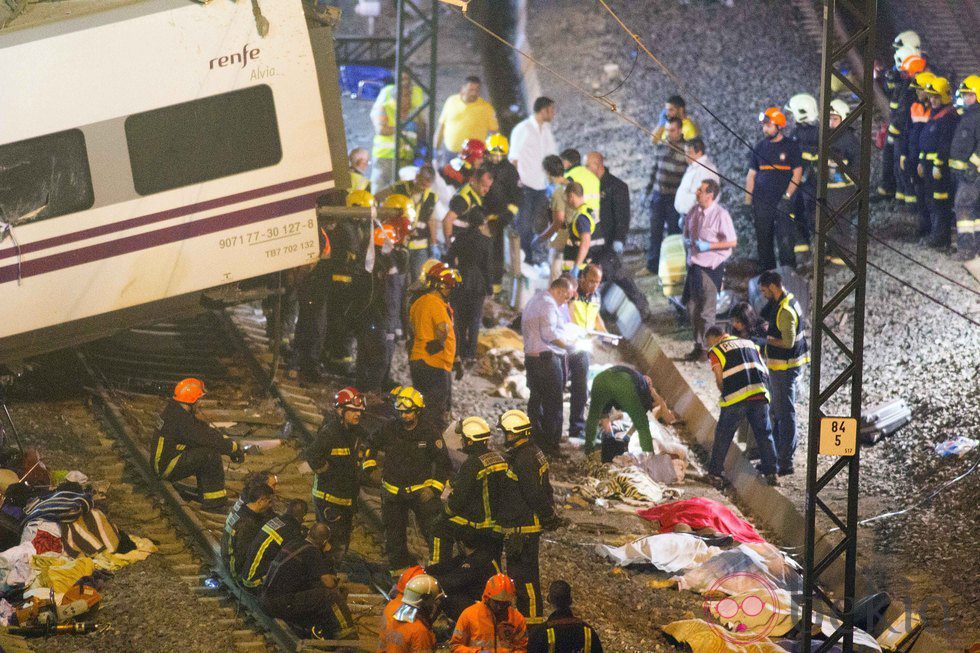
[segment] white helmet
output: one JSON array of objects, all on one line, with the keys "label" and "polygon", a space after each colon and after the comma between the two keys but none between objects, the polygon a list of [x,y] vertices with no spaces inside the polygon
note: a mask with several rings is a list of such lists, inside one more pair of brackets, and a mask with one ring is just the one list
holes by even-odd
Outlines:
[{"label": "white helmet", "polygon": [[893,49],[899,49],[905,47],[909,47],[914,49],[914,54],[921,54],[921,40],[919,35],[914,31],[910,30],[906,30],[897,35],[893,41],[892,45]]},{"label": "white helmet", "polygon": [[818,120],[819,112],[819,108],[816,98],[809,94],[805,93],[801,93],[791,97],[785,107],[785,109],[793,114],[794,120],[798,123],[814,124]]},{"label": "white helmet", "polygon": [[910,46],[904,46],[897,49],[894,54],[894,60],[895,68],[900,70],[903,63],[907,57],[915,55],[921,55],[921,50],[917,48],[913,48]]},{"label": "white helmet", "polygon": [[403,594],[402,603],[418,608],[426,599],[435,599],[443,596],[438,581],[432,576],[425,574],[421,574],[412,578],[407,584]]},{"label": "white helmet", "polygon": [[851,109],[845,101],[841,99],[833,99],[830,104],[830,109],[829,113],[832,115],[837,115],[843,120],[850,114]]}]

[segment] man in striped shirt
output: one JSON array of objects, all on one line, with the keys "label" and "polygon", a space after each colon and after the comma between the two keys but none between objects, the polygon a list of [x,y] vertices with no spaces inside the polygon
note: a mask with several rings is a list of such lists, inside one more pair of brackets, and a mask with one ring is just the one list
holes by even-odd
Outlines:
[{"label": "man in striped shirt", "polygon": [[660,252],[663,239],[665,225],[668,234],[679,234],[678,215],[674,208],[675,196],[688,164],[684,151],[682,131],[683,123],[679,117],[668,118],[666,129],[667,137],[665,141],[656,145],[653,168],[647,189],[647,193],[650,198],[650,237],[646,268],[650,274],[657,275],[659,270]]}]

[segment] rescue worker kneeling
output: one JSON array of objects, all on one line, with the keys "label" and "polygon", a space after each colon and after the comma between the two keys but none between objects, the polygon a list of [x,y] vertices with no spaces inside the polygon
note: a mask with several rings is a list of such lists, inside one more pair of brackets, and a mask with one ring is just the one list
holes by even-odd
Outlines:
[{"label": "rescue worker kneeling", "polygon": [[468,417],[458,422],[456,431],[461,437],[463,451],[467,457],[449,484],[450,491],[446,503],[446,513],[453,530],[461,537],[473,537],[480,549],[486,552],[499,563],[502,554],[504,533],[520,523],[520,516],[527,511],[517,488],[517,477],[500,454],[489,449],[491,430],[486,421],[479,417]]},{"label": "rescue worker kneeling", "polygon": [[308,511],[308,503],[300,499],[289,500],[286,511],[281,515],[277,515],[266,521],[259,532],[253,539],[247,554],[238,566],[238,572],[242,585],[249,591],[254,591],[260,587],[271,563],[285,544],[305,537],[306,530],[303,526],[303,521]]},{"label": "rescue worker kneeling", "polygon": [[436,639],[432,625],[440,600],[444,596],[435,578],[425,574],[420,574],[409,580],[396,610],[390,616],[386,616],[380,636],[378,651],[388,653],[431,653],[435,651]]},{"label": "rescue worker kneeling", "polygon": [[505,574],[498,574],[488,579],[481,601],[473,604],[462,613],[456,624],[450,644],[450,650],[456,653],[474,653],[480,651],[507,651],[515,653],[526,651],[528,641],[525,619],[513,605],[516,593],[514,582]]},{"label": "rescue worker kneeling", "polygon": [[519,526],[506,536],[505,547],[507,572],[514,579],[517,589],[517,607],[526,618],[529,626],[543,622],[539,564],[540,533],[543,528],[554,529],[560,524],[555,512],[553,492],[548,475],[549,464],[547,458],[531,440],[531,425],[528,416],[520,410],[509,410],[501,416],[498,423],[504,435],[507,449],[505,458],[518,479],[518,485],[523,502],[528,508]]},{"label": "rescue worker kneeling", "polygon": [[[382,427],[375,439],[375,447],[385,453],[382,477],[382,519],[384,526],[386,548],[391,569],[402,569],[418,562],[408,549],[406,532],[410,513],[414,513],[419,527],[430,546],[430,558],[437,563],[442,550],[441,539],[433,534],[434,525],[442,513],[441,495],[451,471],[451,462],[441,433],[431,426],[431,422],[419,419],[425,404],[423,396],[411,386],[397,386],[391,394],[398,417]],[[367,456],[373,459],[375,455],[371,451]]]},{"label": "rescue worker kneeling", "polygon": [[251,547],[252,542],[257,536],[265,522],[273,516],[271,509],[274,491],[266,482],[254,482],[245,486],[242,494],[226,518],[220,545],[221,557],[232,578],[239,579],[244,571],[243,563]]},{"label": "rescue worker kneeling", "polygon": [[354,501],[358,494],[360,485],[359,471],[374,470],[377,462],[370,458],[362,459],[366,449],[367,436],[360,424],[361,416],[366,407],[363,397],[357,389],[348,386],[335,394],[334,411],[327,412],[313,442],[306,453],[309,464],[315,473],[312,494],[317,520],[330,525],[332,554],[339,562],[345,554],[349,543],[354,511]]},{"label": "rescue worker kneeling", "polygon": [[194,378],[187,378],[176,384],[172,400],[168,402],[160,418],[154,443],[152,448],[154,469],[159,477],[173,482],[192,476],[196,477],[203,510],[210,512],[224,512],[226,505],[225,479],[221,456],[228,455],[234,463],[244,462],[244,453],[236,442],[224,436],[195,414],[195,404],[206,392],[203,382]]},{"label": "rescue worker kneeling", "polygon": [[357,635],[346,601],[346,593],[340,585],[330,550],[330,527],[320,523],[313,526],[305,539],[293,541],[285,544],[271,564],[262,585],[261,600],[263,607],[271,616],[283,619],[301,636],[309,638],[355,639]]}]

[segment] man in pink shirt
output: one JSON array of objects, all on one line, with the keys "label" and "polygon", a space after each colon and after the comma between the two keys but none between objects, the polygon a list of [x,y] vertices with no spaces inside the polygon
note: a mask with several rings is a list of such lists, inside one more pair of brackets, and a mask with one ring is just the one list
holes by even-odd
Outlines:
[{"label": "man in pink shirt", "polygon": [[686,306],[694,334],[694,348],[684,359],[691,361],[706,361],[705,332],[714,325],[718,293],[722,286],[725,264],[737,243],[736,232],[729,212],[716,201],[720,190],[718,182],[713,179],[705,179],[696,191],[696,204],[685,217],[683,234],[688,253],[687,263],[688,267],[682,301]]}]

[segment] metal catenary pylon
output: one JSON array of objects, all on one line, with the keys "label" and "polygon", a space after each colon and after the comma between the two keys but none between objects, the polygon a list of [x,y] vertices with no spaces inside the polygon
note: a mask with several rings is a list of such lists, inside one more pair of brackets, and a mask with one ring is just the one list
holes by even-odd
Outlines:
[{"label": "metal catenary pylon", "polygon": [[[401,166],[411,162],[405,160],[400,151],[403,142],[415,143],[419,136],[415,122],[420,116],[426,115],[427,139],[430,145],[435,131],[436,106],[436,86],[439,0],[397,0],[396,43],[395,63],[396,97],[395,154],[393,160],[393,178],[398,180],[398,171]],[[405,91],[411,94],[414,85],[421,89],[423,100],[419,105],[414,107],[403,117],[400,109]],[[429,56],[427,64],[417,73],[413,68],[411,58],[422,51],[428,45]],[[402,84],[401,80],[406,76],[411,81],[410,85]]]},{"label": "metal catenary pylon", "polygon": [[[840,455],[825,472],[817,474],[822,420],[830,416],[855,418],[860,424],[863,374],[863,357],[870,176],[874,98],[873,76],[876,34],[877,0],[825,0],[821,94],[821,125],[819,146],[817,227],[812,314],[812,360],[809,419],[803,609],[802,624],[811,624],[815,608],[840,619],[842,623],[817,651],[826,651],[839,641],[847,652],[853,651],[854,613],[856,577],[860,448],[855,441],[852,455]],[[836,78],[857,100],[857,105],[837,128],[830,129],[831,82]],[[831,161],[854,182],[849,196],[830,210],[827,203]],[[840,529],[841,538],[820,556],[815,550],[817,508]],[[843,556],[844,566],[843,603],[837,604],[820,585],[821,575]],[[861,155],[846,166],[835,158],[834,146],[848,130],[858,130]],[[830,483],[844,474],[847,497],[846,515],[840,516],[820,497]],[[863,63],[863,76],[858,84],[840,74],[840,67],[853,52]],[[838,370],[826,369],[823,352],[825,343],[837,348],[843,363]],[[853,27],[850,37],[842,42],[834,26],[839,12]],[[826,261],[828,254],[845,260],[845,269],[828,279]],[[853,308],[853,319],[844,321],[848,326],[834,328],[828,319],[836,312]],[[802,626],[802,650],[811,651],[811,628]],[[841,233],[854,234],[853,243],[835,243]],[[844,415],[840,407],[845,399],[850,399]]]}]

